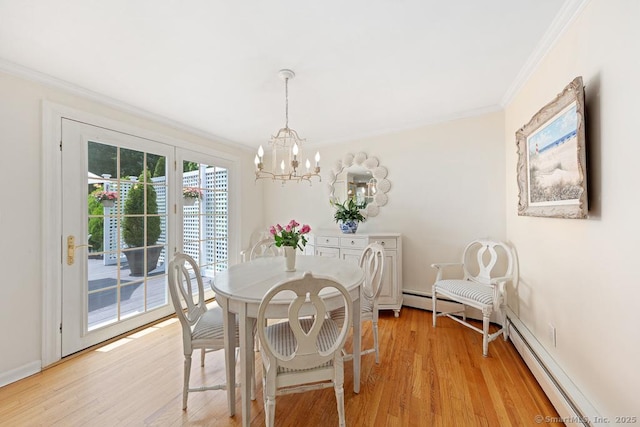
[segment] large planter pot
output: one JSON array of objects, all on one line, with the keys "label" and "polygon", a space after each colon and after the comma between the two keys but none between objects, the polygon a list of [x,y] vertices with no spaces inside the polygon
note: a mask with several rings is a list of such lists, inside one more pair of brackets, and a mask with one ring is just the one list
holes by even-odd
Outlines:
[{"label": "large planter pot", "polygon": [[352,234],[356,232],[358,227],[358,222],[354,221],[349,221],[345,222],[340,222],[339,225],[341,232],[347,234]]},{"label": "large planter pot", "polygon": [[147,249],[147,258],[146,269],[145,271],[144,258],[144,248],[137,248],[124,251],[130,271],[130,275],[135,277],[142,276],[156,268],[159,257],[163,248],[161,247],[152,247]]}]

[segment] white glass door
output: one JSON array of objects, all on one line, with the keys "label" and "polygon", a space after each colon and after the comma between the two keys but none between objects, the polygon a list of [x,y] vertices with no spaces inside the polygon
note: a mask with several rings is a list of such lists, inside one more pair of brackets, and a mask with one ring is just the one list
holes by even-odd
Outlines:
[{"label": "white glass door", "polygon": [[230,244],[229,233],[230,227],[229,204],[229,170],[227,162],[209,155],[181,149],[176,150],[178,180],[181,182],[181,195],[177,210],[182,210],[178,247],[182,247],[182,251],[194,258],[200,268],[202,276],[205,280],[205,289],[210,298],[214,296],[210,286],[210,281],[214,278],[216,273],[227,269],[230,261]]},{"label": "white glass door", "polygon": [[174,172],[166,166],[174,164],[174,147],[146,139],[64,119],[62,125],[62,230],[63,259],[62,265],[62,356],[68,355],[170,314],[173,310],[169,300],[166,270],[168,259],[171,255],[173,226],[169,208],[174,202],[170,183]]}]

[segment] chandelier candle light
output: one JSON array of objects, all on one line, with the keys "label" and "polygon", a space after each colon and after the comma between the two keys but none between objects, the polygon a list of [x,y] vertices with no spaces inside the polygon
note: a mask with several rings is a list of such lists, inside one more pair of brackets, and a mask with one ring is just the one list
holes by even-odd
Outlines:
[{"label": "chandelier candle light", "polygon": [[285,127],[280,129],[276,134],[272,136],[269,142],[272,149],[272,166],[271,170],[266,170],[263,161],[264,151],[262,145],[259,147],[258,152],[254,160],[256,167],[255,175],[257,180],[267,178],[281,181],[283,184],[288,181],[298,182],[304,180],[311,182],[311,178],[316,177],[321,181],[320,173],[320,155],[318,151],[315,156],[315,165],[312,170],[310,160],[307,158],[305,163],[306,173],[301,173],[298,168],[299,166],[299,157],[302,157],[302,146],[306,140],[299,137],[297,131],[288,127],[288,81],[295,77],[294,71],[288,69],[284,69],[279,72],[280,77],[285,81]]}]

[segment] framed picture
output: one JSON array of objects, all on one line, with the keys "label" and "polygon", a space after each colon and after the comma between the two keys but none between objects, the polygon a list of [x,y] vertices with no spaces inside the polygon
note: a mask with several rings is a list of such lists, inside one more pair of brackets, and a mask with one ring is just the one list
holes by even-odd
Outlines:
[{"label": "framed picture", "polygon": [[519,188],[518,215],[567,218],[587,218],[587,205],[584,89],[581,77],[576,77],[555,99],[538,111],[526,125],[516,132],[516,137],[519,157],[517,168],[517,176]]}]

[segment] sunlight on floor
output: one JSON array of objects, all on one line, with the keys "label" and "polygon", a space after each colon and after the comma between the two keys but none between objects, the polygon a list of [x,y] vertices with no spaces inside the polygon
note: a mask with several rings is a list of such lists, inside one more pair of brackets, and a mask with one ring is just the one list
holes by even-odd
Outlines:
[{"label": "sunlight on floor", "polygon": [[130,338],[126,337],[106,345],[95,350],[97,352],[101,352],[103,353],[108,352],[132,341]]},{"label": "sunlight on floor", "polygon": [[94,351],[99,352],[105,353],[122,346],[138,338],[140,338],[161,328],[165,327],[174,323],[179,320],[176,318],[171,318],[164,321],[127,336],[120,339],[112,343],[102,346]]}]

